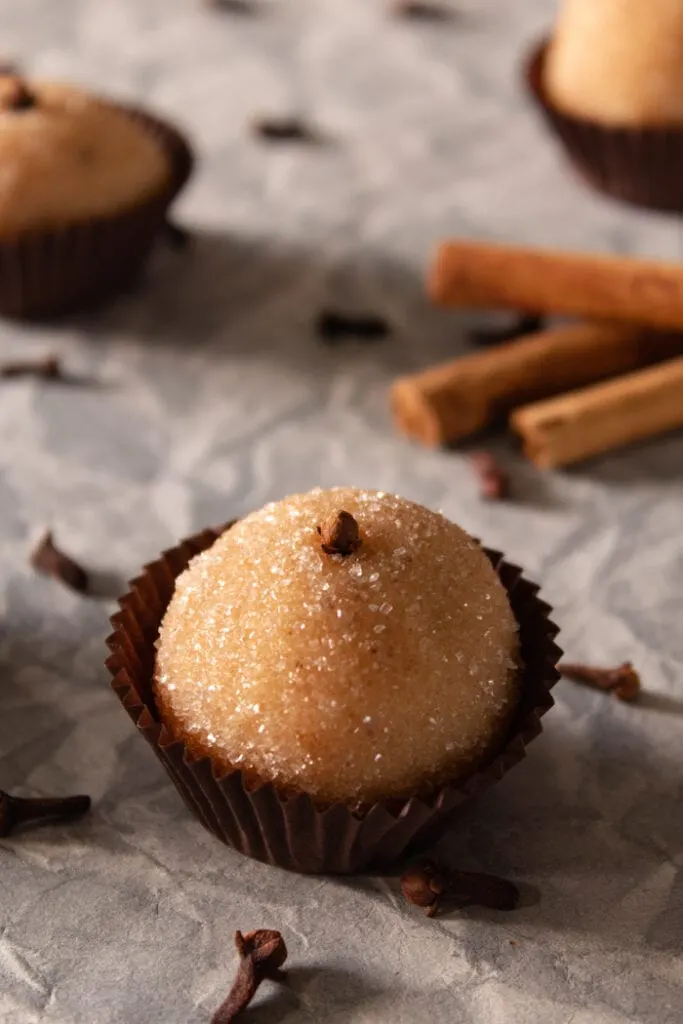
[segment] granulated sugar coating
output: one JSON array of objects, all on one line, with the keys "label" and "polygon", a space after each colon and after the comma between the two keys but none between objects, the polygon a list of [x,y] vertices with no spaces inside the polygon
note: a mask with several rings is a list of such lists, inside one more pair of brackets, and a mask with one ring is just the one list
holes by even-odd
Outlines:
[{"label": "granulated sugar coating", "polygon": [[[175,737],[184,738],[194,752],[209,754],[221,771],[237,766],[253,777],[305,792],[318,801],[357,802],[412,795],[444,780],[461,778],[492,748],[509,721],[518,696],[518,640],[516,623],[504,590],[483,552],[470,536],[442,516],[406,500],[380,492],[338,488],[289,497],[246,517],[224,534],[180,576],[161,629],[157,655],[156,688],[161,715]],[[353,514],[360,530],[360,545],[348,555],[324,553],[317,527],[339,509]]]}]

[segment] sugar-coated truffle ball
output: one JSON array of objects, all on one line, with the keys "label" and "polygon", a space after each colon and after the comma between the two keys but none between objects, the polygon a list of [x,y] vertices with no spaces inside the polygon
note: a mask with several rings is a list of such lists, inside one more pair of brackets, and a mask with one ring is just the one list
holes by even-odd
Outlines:
[{"label": "sugar-coated truffle ball", "polygon": [[155,685],[160,715],[174,737],[184,739],[193,753],[210,755],[219,772],[239,767],[254,781],[271,781],[285,789],[305,792],[321,803],[340,801],[353,804],[423,792],[445,780],[463,778],[499,742],[517,704],[519,680],[519,649],[517,625],[505,591],[484,552],[468,534],[442,516],[405,499],[377,491],[337,488],[291,496],[247,516],[226,532],[181,575],[163,621],[157,646]]}]

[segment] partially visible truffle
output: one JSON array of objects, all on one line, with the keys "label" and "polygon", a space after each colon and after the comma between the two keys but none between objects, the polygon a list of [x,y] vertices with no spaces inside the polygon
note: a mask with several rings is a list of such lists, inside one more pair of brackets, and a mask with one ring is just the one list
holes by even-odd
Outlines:
[{"label": "partially visible truffle", "polygon": [[15,75],[0,75],[0,237],[11,236],[20,232],[56,228],[126,211],[163,190],[170,179],[171,169],[167,154],[156,138],[123,110],[80,89],[68,85],[22,79]]},{"label": "partially visible truffle", "polygon": [[631,0],[563,0],[560,13],[546,61],[545,83],[549,97],[558,109],[574,117],[588,119],[607,126],[683,125],[683,7],[680,0],[648,0],[642,3]]},{"label": "partially visible truffle", "polygon": [[[339,488],[288,497],[246,517],[225,533],[179,577],[158,640],[155,688],[162,719],[175,737],[184,739],[195,753],[210,755],[219,771],[240,768],[255,780],[272,781],[286,789],[305,792],[318,801],[365,802],[420,793],[443,781],[465,777],[500,740],[518,701],[518,629],[504,589],[480,546],[456,524],[414,503],[382,492]],[[326,551],[318,528],[343,509],[358,527],[357,543],[347,553]]]}]

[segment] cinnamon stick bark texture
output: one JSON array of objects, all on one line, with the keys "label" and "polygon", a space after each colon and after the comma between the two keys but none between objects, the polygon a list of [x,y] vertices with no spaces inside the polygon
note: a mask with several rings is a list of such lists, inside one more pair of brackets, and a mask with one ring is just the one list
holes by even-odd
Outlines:
[{"label": "cinnamon stick bark texture", "polygon": [[683,353],[683,338],[673,335],[648,335],[643,329],[604,323],[585,323],[551,329],[431,368],[419,374],[398,379],[392,387],[391,402],[396,423],[401,430],[425,444],[434,446],[456,441],[477,431],[517,406],[648,365],[654,361]]},{"label": "cinnamon stick bark texture", "polygon": [[438,249],[430,275],[429,290],[434,301],[445,306],[529,309],[539,313],[567,314],[589,319],[617,320],[651,327],[683,329],[683,265],[614,256],[603,256],[500,245],[466,240],[456,240],[442,244]]},{"label": "cinnamon stick bark texture", "polygon": [[511,417],[512,426],[522,439],[526,455],[540,468],[552,468],[576,462],[594,455],[683,426],[683,358],[679,358],[648,369],[623,376],[611,381],[518,409]]}]

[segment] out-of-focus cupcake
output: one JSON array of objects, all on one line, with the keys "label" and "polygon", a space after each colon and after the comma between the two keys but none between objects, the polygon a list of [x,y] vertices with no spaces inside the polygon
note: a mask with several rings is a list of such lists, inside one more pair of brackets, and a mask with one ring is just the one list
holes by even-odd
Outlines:
[{"label": "out-of-focus cupcake", "polygon": [[167,208],[190,174],[192,159],[188,146],[176,130],[141,111],[116,105],[70,85],[26,80],[12,73],[0,77],[0,312],[10,315],[41,316],[72,310],[110,293],[137,272],[165,219]]},{"label": "out-of-focus cupcake", "polygon": [[634,3],[630,0],[563,0],[552,39],[534,52],[528,70],[530,85],[550,125],[562,141],[571,160],[590,183],[617,198],[640,205],[667,210],[683,210],[683,7],[679,0],[650,0],[646,3]]},{"label": "out-of-focus cupcake", "polygon": [[445,826],[457,805],[495,781],[523,756],[525,746],[540,730],[539,718],[552,703],[548,690],[556,679],[554,629],[533,584],[447,519],[411,502],[379,492],[337,488],[293,496],[247,517],[219,536],[210,531],[166,554],[139,579],[114,620],[110,663],[116,692],[200,820],[225,841],[248,854],[294,870],[344,872],[393,861],[428,833]]}]

